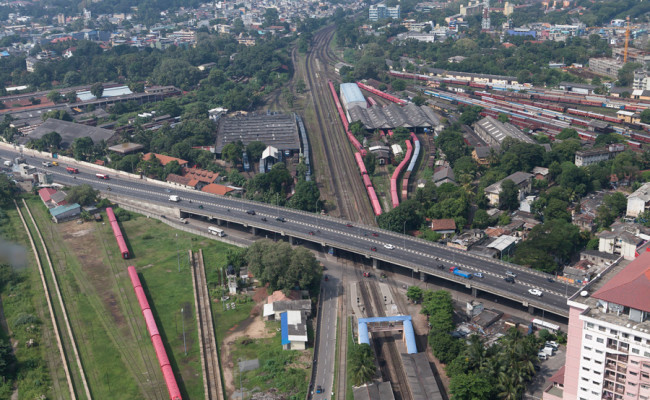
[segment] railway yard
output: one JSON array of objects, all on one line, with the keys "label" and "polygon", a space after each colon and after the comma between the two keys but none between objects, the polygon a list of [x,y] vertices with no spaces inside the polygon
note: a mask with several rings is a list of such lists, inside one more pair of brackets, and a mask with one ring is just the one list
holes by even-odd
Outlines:
[{"label": "railway yard", "polygon": [[[225,388],[234,384],[232,370],[225,379],[224,368],[235,368],[220,357],[223,338],[216,335],[222,322],[214,316],[214,267],[204,260],[203,248],[213,253],[206,258],[225,265],[227,246],[220,243],[215,250],[212,238],[178,234],[157,221],[130,223],[129,218],[119,217],[109,206],[106,210],[107,223],[83,231],[69,222],[61,227],[45,228],[47,211],[37,210],[35,219],[27,202],[15,205],[34,253],[45,294],[44,298],[53,329],[52,354],[48,366],[58,370],[51,389],[56,398],[107,398],[124,379],[126,398],[166,399],[199,398],[222,400],[232,393]],[[335,32],[334,24],[315,32],[310,50],[305,54],[292,50],[295,75],[287,87],[293,93],[299,78],[307,84],[305,93],[295,97],[308,135],[311,175],[331,216],[340,218],[361,236],[361,229],[351,223],[377,227],[377,216],[394,208],[415,192],[415,182],[425,167],[434,167],[435,155],[433,127],[413,130],[403,144],[405,157],[396,166],[380,165],[373,181],[364,166],[365,147],[350,133],[348,120],[337,91],[338,78],[333,65],[341,60],[330,46]],[[513,126],[554,139],[562,130],[572,127],[583,141],[594,142],[601,128],[624,136],[627,147],[637,151],[650,142],[650,125],[624,122],[617,111],[640,111],[646,104],[595,96],[562,95],[554,91],[528,89],[526,93],[497,89],[495,85],[389,71],[392,76],[408,80],[411,87],[431,100],[446,104],[481,107],[480,116],[498,118],[505,115]],[[341,259],[326,254],[325,243],[312,248],[319,256],[341,264],[340,282],[336,284],[338,326],[330,327],[336,338],[337,369],[323,372],[334,381],[329,398],[345,399],[348,386],[345,364],[347,329],[356,330],[344,321],[375,317],[391,317],[406,313],[403,293],[398,293],[396,281],[389,283],[368,273],[370,256],[345,252]],[[414,379],[406,361],[405,328],[401,333],[389,329],[372,331],[371,342],[378,370],[374,382],[389,382],[395,400],[420,400],[412,386]],[[395,103],[402,108],[410,102],[364,83],[357,82],[373,108]],[[278,90],[266,97],[266,109],[281,112],[289,103]],[[466,144],[481,147],[488,145],[467,125],[462,127]],[[80,235],[93,241],[97,249],[93,251],[74,242]],[[393,244],[378,242],[379,250],[398,251]],[[182,278],[172,275],[176,268],[191,273]],[[104,375],[98,365],[113,359]],[[447,398],[440,385],[435,400]],[[317,363],[315,358],[311,386],[315,384]],[[394,133],[386,128],[381,131],[382,139]],[[97,348],[100,341],[105,341],[104,353]],[[286,223],[279,213],[275,222]],[[443,113],[453,122],[457,116]],[[312,392],[307,398],[321,400]]]}]

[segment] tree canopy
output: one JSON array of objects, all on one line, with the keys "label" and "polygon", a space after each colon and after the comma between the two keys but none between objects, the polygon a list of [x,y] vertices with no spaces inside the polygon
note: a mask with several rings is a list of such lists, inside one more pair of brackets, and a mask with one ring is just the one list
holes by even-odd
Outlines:
[{"label": "tree canopy", "polygon": [[287,291],[294,289],[307,289],[313,292],[317,288],[320,281],[322,272],[319,264],[312,253],[303,248],[293,249],[291,245],[285,242],[277,243],[271,240],[265,239],[256,242],[249,247],[245,257],[251,272],[264,284],[268,283],[271,289]]}]

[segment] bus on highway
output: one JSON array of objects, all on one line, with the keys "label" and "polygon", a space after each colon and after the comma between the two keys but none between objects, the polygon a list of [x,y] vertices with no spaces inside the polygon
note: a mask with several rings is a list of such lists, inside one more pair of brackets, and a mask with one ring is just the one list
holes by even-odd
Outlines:
[{"label": "bus on highway", "polygon": [[96,174],[96,177],[100,179],[108,180],[109,178],[109,176],[105,174]]},{"label": "bus on highway", "polygon": [[71,167],[67,167],[66,170],[69,174],[75,174],[79,173],[79,170],[76,168]]},{"label": "bus on highway", "polygon": [[532,320],[532,324],[535,328],[540,329],[546,329],[552,333],[556,332],[560,329],[559,325],[557,325],[537,318]]},{"label": "bus on highway", "polygon": [[208,232],[214,235],[216,235],[220,237],[224,237],[226,235],[224,231],[224,230],[221,229],[213,226],[209,226],[211,227],[208,227]]}]

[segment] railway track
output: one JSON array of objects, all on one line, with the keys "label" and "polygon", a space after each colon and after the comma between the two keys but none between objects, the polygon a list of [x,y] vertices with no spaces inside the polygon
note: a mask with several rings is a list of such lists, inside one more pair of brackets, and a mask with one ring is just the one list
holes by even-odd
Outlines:
[{"label": "railway track", "polygon": [[[333,25],[318,32],[315,36],[312,51],[307,55],[305,63],[305,73],[315,111],[317,127],[308,130],[312,135],[319,134],[318,138],[311,143],[323,144],[319,152],[326,161],[329,171],[327,175],[331,181],[329,197],[336,199],[339,216],[355,221],[371,224],[375,224],[374,215],[361,178],[357,171],[356,165],[350,145],[341,125],[336,122],[338,117],[331,96],[327,87],[327,79],[331,77],[328,71],[329,63],[334,60],[329,44],[334,33]],[[324,177],[321,172],[317,177]]]},{"label": "railway track", "polygon": [[219,362],[217,351],[213,322],[210,297],[208,289],[203,260],[202,249],[197,253],[193,253],[190,249],[189,254],[192,261],[192,275],[194,290],[195,305],[197,316],[200,343],[199,343],[205,395],[205,400],[217,400],[224,399]]},{"label": "railway track", "polygon": [[72,350],[80,378],[84,391],[85,396],[88,400],[92,399],[85,371],[82,364],[77,343],[68,315],[68,311],[64,303],[64,302],[56,273],[45,242],[38,226],[24,198],[22,201],[36,233],[40,241],[43,250],[43,254],[47,261],[52,279],[52,281],[63,319],[62,324],[65,328],[70,346]]},{"label": "railway track", "polygon": [[[409,400],[412,398],[408,389],[407,378],[401,361],[401,357],[395,341],[395,334],[391,332],[374,332],[372,336],[372,340],[382,376],[385,381],[390,381],[392,386],[393,392],[396,400]],[[385,316],[385,309],[376,282],[361,277],[359,283],[360,294],[363,299],[367,317],[381,317]]]},{"label": "railway track", "polygon": [[[117,337],[111,334],[110,329],[106,329],[106,333],[114,342],[124,360],[128,363],[134,377],[140,387],[144,389],[144,396],[148,399],[161,400],[167,398],[164,382],[159,377],[158,362],[152,354],[142,349],[143,340],[148,346],[148,336],[144,340],[141,333],[146,331],[146,326],[139,310],[134,310],[132,301],[127,298],[125,288],[118,278],[126,273],[129,262],[116,255],[114,239],[112,233],[103,232],[100,239],[103,251],[110,267],[113,285],[117,288],[116,292],[124,311],[124,315],[133,339],[135,340],[137,350],[132,348],[133,343],[127,342],[125,337]],[[138,373],[131,369],[141,364],[145,366],[146,374]],[[106,325],[112,323],[105,315],[98,313],[102,323]],[[138,354],[141,361],[138,363]],[[105,227],[110,230],[109,226]]]},{"label": "railway track", "polygon": [[[48,286],[45,274],[33,236],[19,207],[16,201],[14,199],[14,204],[25,230],[33,251],[35,259],[39,269],[39,273],[45,296],[51,321],[53,333],[56,340],[58,349],[61,359],[61,364],[64,370],[69,392],[69,397],[73,400],[76,400],[76,394],[73,383],[72,375],[66,359],[66,354],[63,343],[62,336],[59,330],[55,315],[51,292]],[[39,229],[35,226],[34,224],[34,229]],[[26,207],[26,203],[22,204]]]}]

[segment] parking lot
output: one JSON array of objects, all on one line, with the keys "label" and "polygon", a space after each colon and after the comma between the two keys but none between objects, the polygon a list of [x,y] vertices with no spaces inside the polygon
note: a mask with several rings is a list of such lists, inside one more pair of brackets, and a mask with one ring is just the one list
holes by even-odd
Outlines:
[{"label": "parking lot", "polygon": [[547,360],[540,360],[540,371],[536,375],[526,391],[527,397],[525,398],[534,399],[541,399],[544,389],[550,384],[549,379],[565,364],[566,354],[566,346],[560,345],[558,349],[553,356],[548,357]]}]

